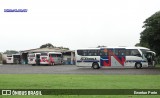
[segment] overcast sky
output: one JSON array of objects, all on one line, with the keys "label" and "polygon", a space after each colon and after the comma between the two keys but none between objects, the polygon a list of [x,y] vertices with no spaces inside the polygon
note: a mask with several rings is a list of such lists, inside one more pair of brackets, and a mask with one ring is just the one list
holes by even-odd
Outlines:
[{"label": "overcast sky", "polygon": [[[55,46],[62,46],[67,47],[71,49],[94,47],[99,45],[114,46],[133,46],[138,43],[140,38],[140,34],[143,30],[142,26],[145,19],[149,17],[156,12],[160,10],[160,0],[0,0],[0,51],[3,52],[6,50],[24,50],[38,48],[43,44],[47,43],[51,43]],[[4,12],[4,9],[28,9],[28,12],[24,13],[18,12]]]}]

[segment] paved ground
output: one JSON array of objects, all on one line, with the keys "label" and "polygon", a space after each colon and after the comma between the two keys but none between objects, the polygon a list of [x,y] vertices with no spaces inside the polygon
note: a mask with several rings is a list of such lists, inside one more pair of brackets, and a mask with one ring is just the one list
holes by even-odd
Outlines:
[{"label": "paved ground", "polygon": [[141,69],[127,68],[103,68],[96,70],[98,69],[87,68],[77,67],[74,65],[64,65],[48,66],[40,66],[24,65],[0,65],[0,74],[108,74],[108,75],[112,74],[119,75],[119,74],[124,75],[130,74],[132,75],[136,74],[137,75],[160,75],[160,67],[156,68],[145,68]]}]

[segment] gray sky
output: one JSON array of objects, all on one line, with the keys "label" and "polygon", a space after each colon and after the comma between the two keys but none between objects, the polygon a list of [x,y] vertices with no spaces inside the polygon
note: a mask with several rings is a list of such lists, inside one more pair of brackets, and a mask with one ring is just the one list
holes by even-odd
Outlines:
[{"label": "gray sky", "polygon": [[[6,50],[25,50],[30,49],[37,48],[46,43],[51,43],[56,46],[62,46],[67,47],[71,49],[94,47],[99,45],[114,46],[133,46],[139,42],[140,32],[144,29],[142,28],[144,20],[156,12],[160,10],[160,0],[0,0],[0,51],[2,52]],[[4,12],[4,9],[28,9],[28,13],[19,13],[13,12],[15,13]]]}]

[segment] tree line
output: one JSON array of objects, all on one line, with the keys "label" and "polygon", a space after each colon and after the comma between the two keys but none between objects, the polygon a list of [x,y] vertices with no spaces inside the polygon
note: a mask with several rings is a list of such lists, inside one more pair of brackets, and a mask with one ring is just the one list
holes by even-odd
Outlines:
[{"label": "tree line", "polygon": [[160,11],[159,11],[155,13],[145,20],[144,23],[143,27],[144,29],[140,34],[140,42],[135,45],[136,46],[141,46],[149,48],[154,51],[156,52],[157,56],[157,57],[160,61]]}]

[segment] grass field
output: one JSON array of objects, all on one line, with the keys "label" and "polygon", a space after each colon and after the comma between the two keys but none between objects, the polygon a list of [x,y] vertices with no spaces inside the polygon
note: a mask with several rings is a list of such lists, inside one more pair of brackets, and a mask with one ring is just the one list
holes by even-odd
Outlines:
[{"label": "grass field", "polygon": [[[0,89],[160,89],[160,75],[66,75],[38,74],[13,74],[15,75],[7,74],[1,74],[0,77]],[[95,95],[87,96],[82,95],[80,96],[62,95],[64,96],[57,95],[59,96],[54,95],[54,97],[58,98],[73,98],[77,97],[82,98],[99,98],[103,97],[108,98],[132,98],[143,98],[141,97],[148,98],[156,98],[160,96],[153,96],[143,95],[145,96],[127,95],[124,96],[120,95],[116,95],[118,96],[112,95],[109,96],[105,95]],[[23,98],[48,98],[53,98],[53,96],[23,96]],[[0,98],[8,98],[12,97],[17,98],[22,98],[22,96],[0,96]]]},{"label": "grass field", "polygon": [[160,88],[160,75],[109,75],[111,76],[105,75],[60,75],[42,74],[23,74],[14,75],[8,74],[2,75],[1,73],[0,78],[0,89],[4,88],[21,89],[25,89],[23,88],[30,89],[37,89],[35,88],[42,89],[66,89],[64,88],[70,89],[79,88],[77,89],[85,88],[92,89],[96,88],[107,89],[115,89],[120,88],[124,89],[130,88],[128,89],[149,88]]},{"label": "grass field", "polygon": [[157,64],[156,67],[160,67],[160,64]]}]

